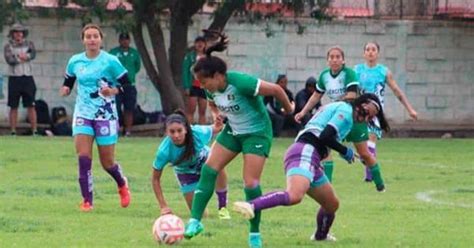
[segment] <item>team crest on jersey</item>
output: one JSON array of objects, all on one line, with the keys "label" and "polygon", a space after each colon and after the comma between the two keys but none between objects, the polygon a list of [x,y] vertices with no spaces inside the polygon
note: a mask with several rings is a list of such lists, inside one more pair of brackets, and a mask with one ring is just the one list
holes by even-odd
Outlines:
[{"label": "team crest on jersey", "polygon": [[227,94],[227,99],[230,101],[235,100],[235,95],[231,94],[229,94],[228,96]]}]

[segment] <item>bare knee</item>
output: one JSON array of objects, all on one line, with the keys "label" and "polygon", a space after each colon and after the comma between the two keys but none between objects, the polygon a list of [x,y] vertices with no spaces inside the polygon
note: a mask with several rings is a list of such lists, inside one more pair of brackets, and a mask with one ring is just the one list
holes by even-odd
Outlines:
[{"label": "bare knee", "polygon": [[113,158],[111,157],[101,157],[100,160],[100,162],[103,168],[106,169],[114,165],[114,161],[115,162]]},{"label": "bare knee", "polygon": [[290,205],[294,205],[299,204],[303,199],[305,194],[306,193],[298,190],[289,190],[287,191],[289,195]]},{"label": "bare knee", "polygon": [[339,201],[336,197],[335,199],[327,203],[325,207],[324,205],[324,210],[330,213],[335,213],[339,207]]}]

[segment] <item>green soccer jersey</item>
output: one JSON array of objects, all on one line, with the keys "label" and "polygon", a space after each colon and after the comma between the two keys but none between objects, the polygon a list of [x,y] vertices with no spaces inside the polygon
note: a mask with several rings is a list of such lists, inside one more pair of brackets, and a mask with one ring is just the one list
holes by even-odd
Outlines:
[{"label": "green soccer jersey", "polygon": [[330,98],[331,102],[342,100],[346,93],[348,87],[355,85],[359,86],[358,78],[355,72],[351,69],[344,66],[336,75],[332,75],[331,69],[329,68],[325,69],[320,75],[317,85],[317,90],[325,94]]},{"label": "green soccer jersey", "polygon": [[118,47],[114,48],[109,52],[117,57],[121,63],[127,70],[128,74],[128,78],[131,84],[134,85],[135,83],[135,79],[136,75],[139,71],[141,66],[141,59],[139,53],[136,49],[129,47],[128,51],[123,50],[121,47]]},{"label": "green soccer jersey", "polygon": [[223,91],[210,92],[206,91],[207,96],[209,101],[214,102],[218,109],[227,116],[229,124],[234,134],[245,134],[258,132],[272,126],[271,125],[269,117],[263,102],[263,97],[258,94],[260,84],[261,80],[252,76],[239,72],[232,71],[226,73],[226,87]]}]

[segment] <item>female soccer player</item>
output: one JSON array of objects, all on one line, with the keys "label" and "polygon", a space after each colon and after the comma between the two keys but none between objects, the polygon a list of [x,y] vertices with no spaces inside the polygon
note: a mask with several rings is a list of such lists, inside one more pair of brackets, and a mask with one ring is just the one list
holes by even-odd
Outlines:
[{"label": "female soccer player", "polygon": [[[183,112],[179,110],[168,116],[166,120],[166,136],[161,143],[158,149],[153,165],[152,185],[157,199],[161,209],[161,215],[172,213],[164,197],[161,186],[161,177],[164,167],[169,163],[171,163],[183,194],[189,209],[191,209],[194,192],[200,177],[201,168],[208,156],[209,150],[208,144],[214,135],[222,129],[223,125],[219,118],[213,125],[195,125],[191,126]],[[224,170],[222,170],[217,177],[217,190],[219,217],[221,219],[230,219],[229,213],[226,207],[227,203],[227,178]]]},{"label": "female soccer player", "polygon": [[301,132],[297,135],[295,143],[288,148],[284,160],[284,168],[287,179],[287,187],[285,191],[276,191],[246,202],[235,202],[233,209],[241,214],[246,218],[251,220],[257,211],[278,206],[294,205],[301,202],[306,193],[322,206],[316,216],[317,227],[315,233],[311,235],[311,240],[328,240],[335,241],[335,237],[328,233],[335,217],[335,213],[339,206],[339,202],[329,181],[320,166],[320,160],[327,156],[330,148],[335,150],[349,163],[354,162],[354,151],[340,143],[351,130],[353,123],[367,122],[376,115],[381,121],[381,128],[388,128],[379,100],[374,94],[365,94],[354,100],[353,104],[342,101],[328,104],[322,107],[312,118]]},{"label": "female soccer player", "polygon": [[[327,54],[327,60],[329,68],[325,69],[320,75],[315,91],[308,101],[304,108],[300,112],[295,115],[295,120],[299,123],[309,110],[310,110],[320,101],[323,94],[326,94],[332,102],[343,100],[353,100],[357,97],[359,83],[355,72],[351,69],[345,66],[345,61],[344,52],[342,48],[338,46],[329,47]],[[331,156],[329,156],[322,162],[324,169],[324,171],[331,182],[332,176],[334,164]]]},{"label": "female soccer player", "polygon": [[109,54],[101,49],[103,33],[99,26],[94,24],[88,24],[82,29],[81,38],[86,51],[72,56],[67,65],[64,82],[60,92],[60,96],[69,96],[76,80],[79,84],[73,119],[73,136],[79,163],[79,183],[83,199],[79,210],[87,212],[93,210],[92,152],[93,141],[96,140],[101,165],[112,177],[116,181],[122,207],[127,207],[130,202],[130,194],[127,180],[123,174],[120,166],[115,160],[115,145],[118,139],[118,121],[115,103],[115,95],[119,93],[118,83],[125,85],[129,84],[126,70],[115,56]]},{"label": "female soccer player", "polygon": [[[210,54],[214,51],[222,51],[226,48],[227,42],[225,35],[220,35],[218,42],[206,50],[207,56],[199,60],[194,68],[194,72],[207,94],[211,110],[215,119],[222,118],[220,113],[227,115],[228,121],[213,145],[209,156],[202,168],[201,175],[194,197],[192,205],[191,218],[186,226],[185,237],[189,239],[199,234],[204,228],[201,222],[203,212],[214,190],[217,174],[241,152],[243,155],[243,170],[244,190],[246,199],[251,200],[261,195],[260,178],[265,161],[269,154],[272,140],[272,133],[271,123],[263,102],[263,96],[274,96],[282,105],[286,112],[291,113],[294,108],[283,90],[280,86],[262,80],[240,72],[228,72],[226,63],[221,59]],[[259,229],[260,213],[256,212],[255,218],[250,221],[249,247],[261,247],[262,243]]]},{"label": "female soccer player", "polygon": [[[380,47],[376,42],[368,42],[364,47],[364,58],[366,62],[363,64],[359,64],[354,67],[360,81],[360,87],[363,92],[372,93],[376,94],[378,96],[383,108],[384,101],[385,85],[386,82],[400,102],[401,102],[408,112],[410,117],[415,120],[417,119],[417,113],[412,106],[401,89],[399,87],[393,77],[393,75],[385,65],[377,63]],[[382,131],[380,127],[379,120],[376,119],[372,120],[373,125],[369,125],[369,137],[368,148],[371,154],[376,158],[376,141],[382,137]],[[372,181],[373,178],[370,170],[366,166],[366,172],[365,181]]]}]

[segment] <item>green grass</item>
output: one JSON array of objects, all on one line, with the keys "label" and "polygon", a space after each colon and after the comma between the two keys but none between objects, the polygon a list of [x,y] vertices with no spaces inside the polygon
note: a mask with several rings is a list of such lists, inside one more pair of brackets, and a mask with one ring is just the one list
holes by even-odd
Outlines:
[{"label": "green grass", "polygon": [[[128,209],[120,208],[115,183],[99,166],[96,150],[94,156],[95,210],[90,213],[79,213],[80,192],[77,181],[77,168],[73,142],[71,138],[0,137],[0,247],[156,247],[151,234],[152,223],[159,215],[159,209],[150,185],[151,165],[159,140],[141,138],[121,139],[117,147],[117,157],[130,181],[132,193],[132,203]],[[339,240],[333,244],[317,244],[328,247],[472,247],[474,243],[474,140],[402,139],[384,139],[379,144],[379,159],[387,186],[387,192],[378,194],[372,184],[362,182],[363,169],[360,163],[350,166],[337,157],[333,183],[341,203],[332,231]],[[317,204],[307,197],[300,205],[272,209],[264,212],[261,228],[265,247],[315,247],[308,239],[314,229]],[[216,200],[214,195],[209,206],[210,217],[204,220],[205,233],[189,241],[183,241],[179,246],[188,247],[246,247],[247,237],[247,222],[234,214],[231,221],[221,221],[216,218]],[[271,157],[267,162],[262,181],[263,191],[286,187],[282,165],[282,157],[292,139],[275,139]],[[172,172],[169,168],[165,171],[163,185],[166,197],[172,209],[186,221],[189,214]],[[241,172],[242,162],[240,157],[228,166],[230,197],[229,202],[243,199]]]}]

